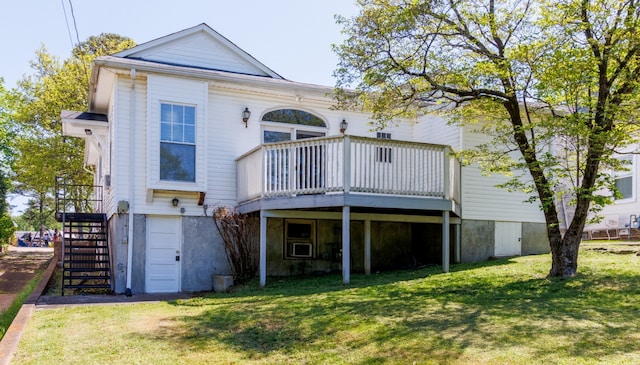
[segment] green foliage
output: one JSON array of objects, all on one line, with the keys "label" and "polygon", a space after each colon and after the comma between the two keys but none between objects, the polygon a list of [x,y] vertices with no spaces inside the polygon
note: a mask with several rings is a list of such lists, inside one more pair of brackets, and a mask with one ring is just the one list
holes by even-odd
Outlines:
[{"label": "green foliage", "polygon": [[[11,118],[17,125],[17,135],[15,139],[15,158],[12,166],[14,186],[15,190],[25,195],[29,195],[42,202],[42,196],[52,196],[55,190],[55,176],[62,176],[70,183],[80,185],[92,185],[92,175],[83,167],[84,142],[76,138],[63,137],[60,116],[61,110],[76,110],[83,111],[89,109],[88,96],[91,63],[96,57],[111,54],[131,47],[135,44],[130,39],[112,34],[101,34],[77,45],[69,58],[61,62],[43,47],[36,52],[36,58],[31,65],[35,72],[19,82],[19,88],[12,92],[13,108]],[[92,191],[85,189],[76,191],[71,199],[78,200],[88,197]],[[53,210],[53,205],[45,208]]]},{"label": "green foliage", "polygon": [[15,131],[14,124],[10,116],[10,111],[13,109],[12,104],[13,100],[10,94],[4,86],[4,81],[0,76],[0,171],[9,171],[11,161],[13,154],[13,142],[15,135]]},{"label": "green foliage", "polygon": [[[337,17],[346,35],[345,43],[334,47],[341,61],[336,71],[338,108],[363,108],[372,112],[379,125],[383,126],[399,117],[412,117],[438,112],[447,114],[453,122],[472,126],[492,139],[472,150],[459,152],[463,161],[477,162],[486,173],[503,173],[515,177],[502,187],[531,193],[531,201],[538,201],[545,215],[554,259],[551,275],[555,275],[564,249],[572,250],[577,258],[577,244],[590,208],[597,210],[613,200],[610,172],[615,167],[614,154],[637,139],[640,95],[640,14],[637,3],[616,0],[596,1],[571,0],[495,1],[358,0],[361,12],[351,19]],[[557,204],[570,195],[575,206],[573,219],[566,223],[566,235],[561,232]],[[565,272],[575,273],[575,261],[572,268]]]},{"label": "green foliage", "polygon": [[14,233],[16,228],[9,214],[9,207],[7,199],[7,194],[9,186],[5,175],[0,168],[0,246],[5,244],[9,244],[13,238]]}]

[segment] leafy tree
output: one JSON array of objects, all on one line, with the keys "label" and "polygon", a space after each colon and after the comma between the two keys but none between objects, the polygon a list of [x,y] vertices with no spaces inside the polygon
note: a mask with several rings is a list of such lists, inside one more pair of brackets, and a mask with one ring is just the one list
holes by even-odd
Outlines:
[{"label": "leafy tree", "polygon": [[[84,145],[82,140],[62,136],[60,114],[62,110],[88,110],[88,94],[91,63],[96,57],[111,54],[131,47],[135,44],[131,39],[113,34],[102,34],[98,36],[92,36],[74,48],[70,57],[62,62],[47,52],[44,47],[36,52],[36,59],[31,63],[35,73],[18,82],[18,89],[13,92],[13,96],[16,101],[12,117],[18,125],[19,134],[16,138],[16,156],[12,167],[16,191],[34,198],[43,211],[52,210],[54,206],[46,206],[55,192],[55,177],[60,176],[73,185],[92,185],[92,175],[83,167]],[[69,197],[74,201],[81,201],[91,194],[90,188],[70,192],[75,196]]]},{"label": "leafy tree", "polygon": [[9,206],[7,201],[8,183],[5,175],[0,169],[0,247],[4,244],[8,244],[12,240],[15,230],[15,226],[9,214]]},{"label": "leafy tree", "polygon": [[[479,161],[483,168],[492,172],[523,171],[504,186],[528,191],[544,212],[552,256],[551,276],[573,276],[577,271],[578,250],[582,232],[590,210],[611,202],[611,194],[597,194],[612,183],[606,172],[606,168],[621,168],[614,157],[614,152],[629,144],[637,131],[638,82],[640,74],[640,35],[638,3],[626,0],[528,0],[524,1],[496,0],[455,1],[448,0],[359,0],[360,13],[351,19],[337,17],[347,37],[344,43],[334,47],[341,60],[336,71],[339,106],[345,108],[359,106],[372,111],[374,117],[382,126],[399,116],[410,117],[437,110],[449,113],[454,122],[467,123],[480,121],[481,131],[493,137],[492,141],[465,155]],[[566,222],[567,232],[561,231],[557,200],[567,195],[573,197],[574,213]]]},{"label": "leafy tree", "polygon": [[4,86],[4,80],[0,76],[0,170],[8,172],[13,154],[13,141],[15,137],[15,129],[10,113],[12,109],[12,99],[10,94]]}]

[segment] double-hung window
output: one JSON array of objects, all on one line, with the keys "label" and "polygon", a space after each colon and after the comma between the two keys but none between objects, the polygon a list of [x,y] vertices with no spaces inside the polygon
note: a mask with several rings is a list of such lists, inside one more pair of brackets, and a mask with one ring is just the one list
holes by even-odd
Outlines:
[{"label": "double-hung window", "polygon": [[161,103],[160,124],[160,180],[167,181],[192,182],[196,182],[196,109],[194,106],[166,103]]},{"label": "double-hung window", "polygon": [[617,158],[623,162],[625,169],[623,170],[619,170],[614,173],[615,186],[620,196],[618,200],[630,199],[633,198],[633,155],[628,155]]}]

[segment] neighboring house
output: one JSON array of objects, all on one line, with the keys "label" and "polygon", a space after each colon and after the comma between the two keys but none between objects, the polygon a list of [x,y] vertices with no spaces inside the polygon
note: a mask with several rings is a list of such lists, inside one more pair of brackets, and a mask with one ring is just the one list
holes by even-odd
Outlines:
[{"label": "neighboring house", "polygon": [[621,154],[616,158],[625,161],[626,169],[610,172],[620,196],[613,204],[604,207],[598,214],[601,218],[598,223],[589,224],[585,226],[585,238],[604,239],[623,238],[632,238],[636,239],[640,238],[640,207],[638,195],[640,192],[640,180],[638,174],[640,170],[637,152],[637,145],[631,145]]},{"label": "neighboring house", "polygon": [[110,56],[96,58],[92,69],[89,112],[62,111],[64,135],[86,138],[85,162],[95,168],[95,184],[104,189],[99,207],[108,221],[113,291],[118,292],[187,292],[211,290],[211,275],[230,273],[226,253],[210,216],[214,206],[237,207],[240,212],[256,214],[260,220],[260,282],[265,285],[267,277],[340,271],[346,284],[352,271],[367,273],[416,265],[439,264],[447,272],[449,263],[481,261],[491,257],[549,252],[544,219],[537,205],[522,203],[527,197],[493,187],[504,178],[483,176],[476,167],[462,167],[448,152],[483,142],[482,136],[448,124],[441,117],[429,116],[417,121],[401,121],[380,131],[372,128],[368,114],[333,109],[332,88],[288,81],[203,23]]}]

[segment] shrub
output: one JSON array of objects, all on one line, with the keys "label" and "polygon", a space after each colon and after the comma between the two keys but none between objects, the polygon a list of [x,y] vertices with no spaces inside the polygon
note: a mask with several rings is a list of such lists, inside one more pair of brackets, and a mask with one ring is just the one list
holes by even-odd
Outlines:
[{"label": "shrub", "polygon": [[259,256],[258,233],[259,221],[255,216],[239,213],[237,209],[220,206],[213,209],[213,221],[221,237],[225,247],[232,271],[235,284],[241,284],[249,281],[255,276],[259,266]]}]

